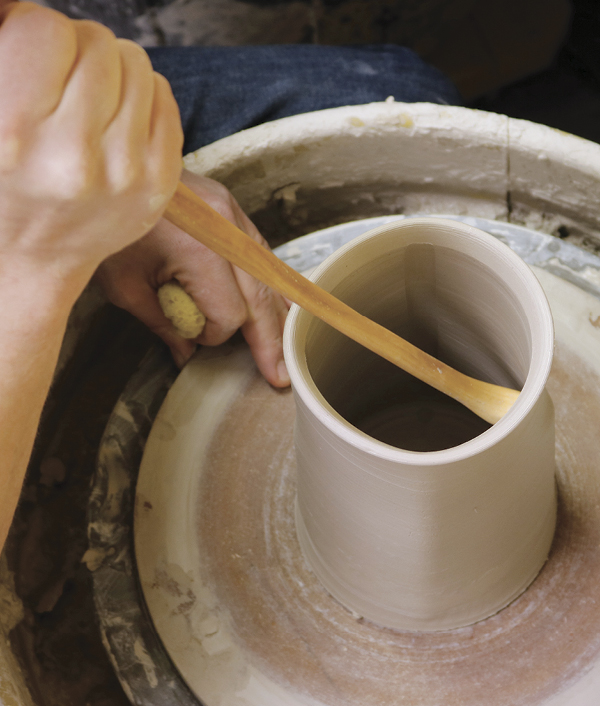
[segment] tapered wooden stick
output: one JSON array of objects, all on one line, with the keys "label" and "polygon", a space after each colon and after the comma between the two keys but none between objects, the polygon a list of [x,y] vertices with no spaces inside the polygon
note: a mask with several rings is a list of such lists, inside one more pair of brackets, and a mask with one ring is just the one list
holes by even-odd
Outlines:
[{"label": "tapered wooden stick", "polygon": [[519,395],[518,391],[477,380],[461,373],[426,353],[400,337],[359,313],[298,273],[235,226],[209,206],[189,188],[180,183],[163,216],[215,252],[352,339],[429,385],[455,399],[489,423],[495,423],[509,410]]}]

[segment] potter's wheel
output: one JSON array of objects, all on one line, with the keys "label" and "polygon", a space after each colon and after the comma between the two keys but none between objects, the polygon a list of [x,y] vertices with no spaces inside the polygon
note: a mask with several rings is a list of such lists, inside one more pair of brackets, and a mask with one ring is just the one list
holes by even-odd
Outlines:
[{"label": "potter's wheel", "polygon": [[[462,219],[502,238],[537,270],[554,312],[558,347],[549,387],[556,406],[559,522],[550,559],[530,589],[499,614],[468,628],[433,634],[407,633],[381,629],[346,611],[323,590],[302,560],[295,537],[293,520],[294,472],[292,429],[294,411],[291,393],[274,391],[259,377],[243,344],[199,353],[177,379],[153,425],[140,467],[141,445],[168,382],[169,367],[156,352],[131,381],[109,423],[101,449],[90,513],[90,543],[99,563],[94,575],[95,597],[105,642],[122,684],[134,704],[198,703],[198,696],[207,706],[378,705],[405,703],[414,706],[503,704],[597,706],[600,689],[600,482],[598,424],[600,417],[600,260],[560,240],[507,224],[468,218]],[[282,246],[277,253],[300,271],[311,268],[347,240],[389,219],[379,218],[329,229]],[[151,620],[139,595],[131,542],[131,511],[138,466],[139,474],[135,507],[136,561]]]}]

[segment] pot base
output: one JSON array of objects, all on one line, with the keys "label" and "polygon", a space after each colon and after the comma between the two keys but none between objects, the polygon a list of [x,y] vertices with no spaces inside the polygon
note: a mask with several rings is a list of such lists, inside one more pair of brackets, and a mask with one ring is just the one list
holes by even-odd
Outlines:
[{"label": "pot base", "polygon": [[[144,465],[138,489],[137,546],[142,585],[154,621],[177,666],[200,698],[209,706],[228,696],[230,703],[265,704],[271,694],[282,704],[316,703],[331,706],[412,704],[513,705],[549,704],[567,687],[587,680],[589,670],[600,665],[600,607],[596,600],[600,576],[600,512],[600,477],[594,472],[597,456],[597,421],[600,417],[600,374],[589,369],[559,336],[555,365],[549,385],[556,407],[559,520],[551,556],[531,588],[500,613],[470,627],[432,634],[394,631],[378,627],[347,611],[326,592],[304,562],[296,537],[293,516],[295,485],[292,428],[294,409],[291,393],[275,391],[256,374],[244,348],[222,358],[197,359],[187,371],[188,383],[208,390],[201,404],[213,406],[215,391],[237,376],[237,390],[230,395],[227,413],[210,433],[205,459],[197,458],[194,471],[201,476],[198,499],[197,574],[190,584],[190,572],[171,566],[160,579],[161,547],[156,545],[158,514],[144,509],[153,463]],[[181,398],[170,414],[186,415],[192,410]],[[545,274],[562,298],[567,284]],[[225,664],[231,672],[218,688],[213,682],[221,678]],[[583,693],[568,704],[591,704]],[[195,641],[198,651],[188,648]]]}]

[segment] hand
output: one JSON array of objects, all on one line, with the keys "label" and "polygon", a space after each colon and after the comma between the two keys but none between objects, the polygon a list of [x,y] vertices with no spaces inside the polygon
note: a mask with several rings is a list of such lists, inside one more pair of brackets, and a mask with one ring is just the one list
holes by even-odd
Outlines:
[{"label": "hand", "polygon": [[[163,218],[151,232],[135,243],[109,258],[99,268],[96,275],[110,300],[136,316],[168,344],[178,365],[183,365],[194,351],[194,342],[179,337],[159,306],[156,290],[166,282],[176,278],[207,318],[204,330],[195,342],[211,346],[223,343],[240,327],[251,349],[258,367],[266,379],[276,387],[289,386],[289,378],[283,360],[282,333],[288,307],[283,298],[241,270],[236,268]],[[266,247],[266,242],[227,189],[211,179],[184,172],[181,179],[218,212]]]},{"label": "hand", "polygon": [[155,224],[176,187],[181,169],[182,135],[177,107],[167,82],[153,72],[145,52],[131,42],[117,40],[111,32],[91,21],[75,22],[54,11],[28,2],[9,4],[0,1],[0,302],[0,488],[0,547],[4,542],[19,496],[42,408],[51,382],[71,306],[100,261],[142,235]]},{"label": "hand", "polygon": [[58,12],[27,2],[7,4],[0,9],[0,249],[0,265],[5,276],[25,276],[33,273],[62,283],[73,282],[79,290],[106,256],[139,238],[155,224],[174,191],[181,169],[182,134],[178,110],[167,81],[153,71],[145,51],[131,41],[117,39],[108,29],[91,21],[73,21]]}]

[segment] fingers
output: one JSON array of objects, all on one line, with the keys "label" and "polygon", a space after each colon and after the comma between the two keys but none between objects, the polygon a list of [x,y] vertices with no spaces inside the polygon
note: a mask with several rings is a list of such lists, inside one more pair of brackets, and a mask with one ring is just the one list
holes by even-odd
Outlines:
[{"label": "fingers", "polygon": [[99,149],[99,141],[107,126],[113,119],[119,107],[122,88],[122,60],[119,50],[119,44],[112,32],[100,24],[90,21],[73,21],[73,25],[77,39],[77,58],[71,70],[68,82],[65,87],[54,119],[64,127],[63,131],[71,139],[81,143],[87,142],[92,149]]},{"label": "fingers", "polygon": [[181,168],[182,132],[178,109],[167,81],[155,74],[145,51],[133,42],[117,39],[111,31],[96,22],[71,20],[53,10],[25,2],[13,4],[5,11],[6,17],[0,28],[0,95],[11,98],[0,102],[0,170],[7,172],[19,164],[23,170],[25,153],[34,155],[35,169],[29,169],[24,181],[33,180],[32,192],[56,194],[60,198],[82,194],[106,180],[114,194],[124,193],[145,183],[148,188],[143,207],[153,213],[146,223],[146,231],[154,224],[174,191]]},{"label": "fingers", "polygon": [[[283,357],[282,334],[289,306],[281,296],[238,268],[230,268],[234,275],[246,309],[244,320],[241,326],[242,332],[251,349],[257,366],[266,379],[276,387],[287,387],[290,383]],[[269,248],[268,244],[228,190],[222,184],[184,171],[182,178],[183,182],[197,192],[210,205],[258,242],[264,247]],[[209,316],[187,285],[184,285],[204,313]]]},{"label": "fingers", "polygon": [[151,196],[153,207],[161,214],[171,198],[174,192],[182,171],[182,163],[181,159],[184,137],[178,105],[174,98],[170,84],[161,74],[153,73],[154,83],[153,102],[151,113],[149,143],[146,154],[148,170],[155,182],[164,185]]},{"label": "fingers", "polygon": [[118,39],[118,48],[120,59],[121,82],[119,103],[114,115],[103,136],[106,154],[106,177],[113,190],[118,193],[126,191],[142,170],[145,149],[149,141],[152,105],[154,98],[154,76],[148,56],[142,48],[130,41]]},{"label": "fingers", "polygon": [[234,273],[229,263],[204,246],[191,240],[186,234],[180,241],[175,240],[181,232],[172,225],[161,222],[157,228],[161,228],[161,233],[167,236],[174,247],[177,241],[181,246],[179,252],[171,252],[170,259],[173,264],[172,270],[164,271],[163,277],[171,276],[179,281],[182,286],[206,317],[206,323],[202,334],[196,339],[198,343],[211,346],[219,345],[229,339],[242,325],[247,319],[248,309]]},{"label": "fingers", "polygon": [[195,343],[177,334],[171,322],[165,315],[158,299],[156,291],[150,284],[143,268],[137,268],[130,269],[119,265],[118,260],[111,272],[110,259],[99,268],[96,276],[112,303],[127,311],[137,318],[165,342],[170,349],[175,363],[181,368],[189,360],[195,349]]},{"label": "fingers", "polygon": [[97,23],[89,21],[73,21],[73,25],[77,39],[77,55],[57,108],[37,127],[36,166],[44,165],[30,179],[39,183],[40,190],[65,198],[85,197],[105,182],[105,163],[112,167],[111,154],[106,158],[103,149],[105,132],[118,111],[122,90],[122,61],[117,40],[112,32]]},{"label": "fingers", "polygon": [[[289,307],[288,302],[277,293],[238,268],[233,269],[248,308],[248,317],[242,328],[243,334],[252,351],[256,364],[265,378],[276,387],[286,387],[291,384],[283,356],[283,331]],[[251,221],[234,200],[233,208],[238,226],[264,247],[269,248],[268,244]]]},{"label": "fingers", "polygon": [[284,362],[282,341],[284,325],[288,311],[288,307],[282,297],[246,273],[236,268],[235,272],[239,285],[248,307],[248,318],[241,328],[243,335],[251,350],[258,368],[268,382],[277,387],[287,387],[291,382]]},{"label": "fingers", "polygon": [[[21,158],[27,136],[34,125],[53,111],[59,103],[77,54],[77,38],[73,23],[60,13],[27,2],[11,4],[4,12],[5,18],[0,28],[0,94],[4,97],[0,104],[0,169],[4,171],[14,168]],[[35,47],[31,46],[35,37]]]},{"label": "fingers", "polygon": [[178,107],[167,79],[154,72],[146,51],[130,40],[118,40],[121,63],[121,100],[115,115],[105,134],[106,177],[113,190],[125,192],[138,178],[140,173],[145,173],[150,186],[145,205],[151,210],[144,223],[146,231],[153,227],[173,194],[182,169],[181,158],[183,135]]},{"label": "fingers", "polygon": [[[282,338],[288,307],[281,296],[238,268],[233,268],[226,262],[208,250],[202,259],[202,271],[197,273],[192,272],[180,272],[177,276],[178,280],[207,319],[203,333],[195,340],[199,343],[212,346],[221,344],[240,328],[251,350],[258,368],[268,382],[277,387],[286,387],[291,383],[283,358]],[[215,259],[212,271],[207,268],[208,258]],[[197,249],[194,254],[197,258],[200,254]]]}]

